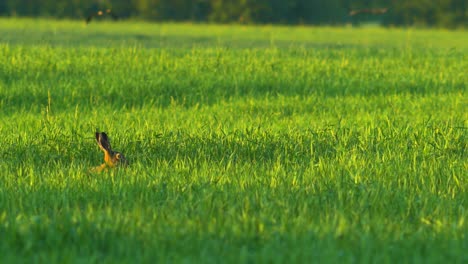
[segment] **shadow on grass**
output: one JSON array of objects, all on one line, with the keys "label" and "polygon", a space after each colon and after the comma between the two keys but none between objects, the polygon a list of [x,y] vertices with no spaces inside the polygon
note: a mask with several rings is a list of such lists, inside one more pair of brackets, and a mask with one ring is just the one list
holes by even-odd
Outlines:
[{"label": "shadow on grass", "polygon": [[[455,229],[426,223],[422,215],[435,213],[419,197],[376,183],[359,186],[350,181],[341,188],[322,186],[311,192],[302,187],[283,186],[279,188],[253,184],[242,187],[203,183],[186,186],[181,182],[168,186],[164,184],[149,189],[144,183],[130,184],[131,180],[100,178],[98,186],[88,183],[81,187],[73,184],[62,190],[43,185],[21,198],[21,207],[16,207],[3,216],[0,225],[0,234],[3,238],[1,247],[3,258],[12,255],[27,259],[49,258],[92,259],[96,261],[149,261],[160,260],[179,261],[183,259],[225,261],[236,263],[242,260],[257,262],[279,260],[301,262],[317,261],[333,263],[363,261],[382,259],[394,261],[409,260],[463,262],[464,243],[460,236],[453,236]],[[444,203],[450,200],[433,194],[426,194],[425,199],[434,200]],[[2,192],[3,198],[12,199],[10,190]]]},{"label": "shadow on grass", "polygon": [[129,33],[83,32],[71,32],[63,31],[59,33],[50,31],[34,32],[24,31],[28,34],[27,38],[15,31],[11,31],[3,30],[4,32],[0,39],[0,43],[6,43],[13,46],[17,45],[34,46],[40,45],[54,47],[87,47],[108,48],[135,47],[149,49],[157,48],[184,49],[196,47],[201,48],[261,49],[266,48],[278,48],[282,49],[295,48],[301,48],[323,50],[355,49],[363,46],[356,44],[347,44],[332,42],[319,42],[311,40],[280,40],[282,39],[271,40],[267,38],[254,38],[230,36],[219,37],[215,35],[209,36],[196,36],[177,34],[165,35]]}]

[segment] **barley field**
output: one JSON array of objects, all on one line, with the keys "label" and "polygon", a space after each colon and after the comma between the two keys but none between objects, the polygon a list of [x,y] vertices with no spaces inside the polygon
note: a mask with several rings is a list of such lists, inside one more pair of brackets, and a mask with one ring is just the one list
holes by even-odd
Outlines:
[{"label": "barley field", "polygon": [[[363,27],[307,27],[184,24],[132,22],[96,22],[85,26],[83,21],[1,18],[0,27],[0,263],[372,263],[468,263],[468,176],[468,101],[466,97],[468,78],[468,36],[465,31]],[[103,163],[103,156],[94,139],[96,130],[107,132],[115,149],[125,154],[130,162],[129,167],[96,173],[88,169]]]}]

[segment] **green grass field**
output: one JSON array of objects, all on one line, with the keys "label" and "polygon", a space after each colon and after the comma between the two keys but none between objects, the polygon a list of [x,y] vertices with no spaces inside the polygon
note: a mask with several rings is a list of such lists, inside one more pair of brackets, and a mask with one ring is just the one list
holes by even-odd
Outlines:
[{"label": "green grass field", "polygon": [[[97,263],[468,263],[468,176],[468,101],[466,97],[468,78],[468,34],[464,31],[408,29],[254,26],[230,25],[152,24],[140,22],[97,22],[85,27],[84,22],[20,19],[0,19],[0,258],[0,262]],[[88,169],[102,163],[103,156],[93,138],[96,129],[108,132],[114,148],[124,153],[132,164],[126,169],[91,174]]]}]

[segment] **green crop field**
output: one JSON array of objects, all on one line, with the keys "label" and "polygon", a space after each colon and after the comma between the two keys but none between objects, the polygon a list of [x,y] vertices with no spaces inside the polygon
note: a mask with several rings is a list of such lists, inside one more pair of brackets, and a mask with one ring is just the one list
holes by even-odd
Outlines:
[{"label": "green crop field", "polygon": [[[83,22],[2,18],[0,26],[0,263],[406,263],[468,263],[468,149],[468,101],[466,97],[468,80],[468,34],[464,31],[362,27],[306,27],[184,24],[98,21],[85,26]],[[113,147],[127,156],[130,166],[97,173],[89,169],[103,163],[103,154],[93,138],[96,130],[108,132]]]}]

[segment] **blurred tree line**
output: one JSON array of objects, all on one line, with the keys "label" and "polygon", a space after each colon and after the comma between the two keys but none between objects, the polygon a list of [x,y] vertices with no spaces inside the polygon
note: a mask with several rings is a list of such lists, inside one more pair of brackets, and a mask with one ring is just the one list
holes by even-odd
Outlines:
[{"label": "blurred tree line", "polygon": [[[468,15],[468,0],[321,0],[0,0],[0,15],[7,16],[38,16],[62,18],[83,18],[102,9],[110,9],[121,18],[139,18],[157,21],[185,21],[231,23],[271,23],[294,24],[332,24],[357,23],[365,21],[375,21],[387,25],[414,25],[452,27],[466,27]],[[371,11],[377,8],[388,8],[387,12],[377,14]],[[352,13],[357,10],[364,10],[364,12]]]}]

